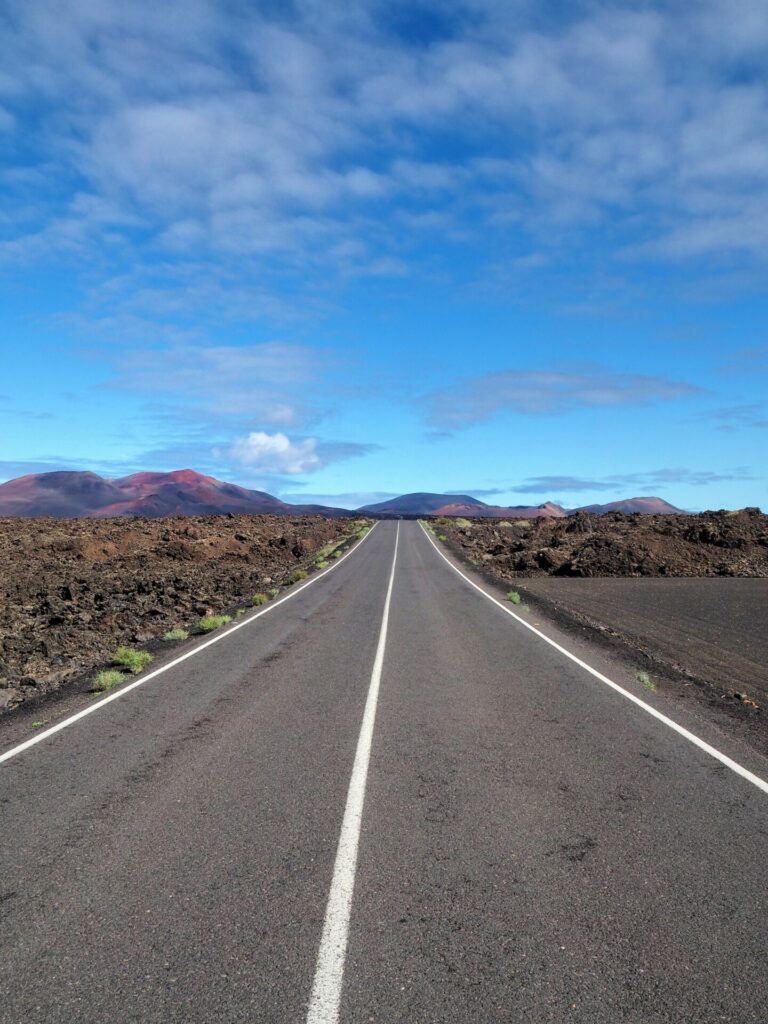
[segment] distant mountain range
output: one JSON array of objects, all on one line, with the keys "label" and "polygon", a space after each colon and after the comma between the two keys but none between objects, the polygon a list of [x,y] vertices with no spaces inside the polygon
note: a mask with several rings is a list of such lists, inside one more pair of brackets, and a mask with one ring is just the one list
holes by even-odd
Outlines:
[{"label": "distant mountain range", "polygon": [[[233,514],[321,515],[340,516],[356,514],[350,510],[319,505],[295,505],[286,503],[265,492],[244,488],[187,469],[166,473],[138,473],[115,479],[105,479],[92,472],[65,471],[28,475],[0,484],[0,516],[32,516],[105,518],[114,516],[155,517],[178,515]],[[463,517],[508,518],[563,517],[581,511],[597,514],[613,511],[664,514],[678,514],[682,511],[659,498],[644,497],[568,510],[550,502],[534,506],[492,506],[468,495],[413,493],[362,507],[357,512],[384,517],[429,515]]]},{"label": "distant mountain range", "polygon": [[596,504],[568,509],[549,501],[535,506],[500,506],[490,505],[468,495],[452,495],[425,493],[413,493],[363,507],[358,511],[378,515],[426,515],[475,518],[510,518],[563,517],[582,511],[597,514],[611,512],[661,514],[682,514],[682,510],[657,497],[637,497],[604,504]]}]

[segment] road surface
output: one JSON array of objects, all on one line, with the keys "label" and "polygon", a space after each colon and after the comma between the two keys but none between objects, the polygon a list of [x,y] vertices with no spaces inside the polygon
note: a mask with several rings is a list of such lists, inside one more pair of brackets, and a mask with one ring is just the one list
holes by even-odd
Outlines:
[{"label": "road surface", "polygon": [[[418,524],[382,522],[349,555],[286,601],[96,710],[19,752],[19,720],[0,723],[0,802],[0,1022],[201,1022],[483,1022],[763,1022],[768,1021],[768,794],[758,783],[768,775],[766,762],[701,719],[639,686],[626,668],[542,623],[536,628],[569,651],[571,658],[496,605],[452,568]],[[686,729],[716,753],[695,745]]]}]

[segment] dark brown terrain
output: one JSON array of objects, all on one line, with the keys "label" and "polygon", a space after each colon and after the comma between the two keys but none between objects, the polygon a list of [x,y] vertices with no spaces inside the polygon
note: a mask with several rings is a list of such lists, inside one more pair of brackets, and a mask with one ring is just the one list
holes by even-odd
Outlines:
[{"label": "dark brown terrain", "polygon": [[639,577],[768,576],[768,517],[755,508],[732,512],[709,512],[696,515],[628,515],[613,512],[598,517],[582,511],[567,518],[540,518],[497,522],[442,519],[439,527],[467,560],[490,567],[505,578],[535,576],[597,577],[606,576]]},{"label": "dark brown terrain", "polygon": [[508,590],[512,584],[525,602],[564,625],[590,633],[635,658],[654,678],[666,677],[691,686],[707,700],[753,716],[768,708],[768,517],[753,509],[682,516],[575,515],[569,519],[498,522],[440,520],[434,530],[448,541],[450,548]]},{"label": "dark brown terrain", "polygon": [[296,569],[309,566],[323,546],[353,536],[361,520],[258,515],[185,517],[158,519],[48,519],[0,518],[0,710],[52,690],[106,662],[119,644],[146,645],[176,626],[191,629],[202,615],[227,611],[249,602],[252,595],[285,584]]}]

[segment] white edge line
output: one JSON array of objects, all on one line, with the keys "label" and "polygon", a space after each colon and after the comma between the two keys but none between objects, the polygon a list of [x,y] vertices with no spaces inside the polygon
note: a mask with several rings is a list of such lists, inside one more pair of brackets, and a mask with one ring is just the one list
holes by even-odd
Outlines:
[{"label": "white edge line", "polygon": [[279,599],[270,603],[266,607],[237,623],[164,665],[146,674],[128,685],[122,687],[104,698],[1,754],[0,763],[7,761],[35,745],[52,736],[121,697],[140,686],[233,634],[297,595],[339,566],[349,555],[358,550],[378,524],[378,520],[359,542],[354,544],[344,555],[327,568],[312,576],[308,581]]},{"label": "white edge line", "polygon": [[398,522],[393,559],[374,663],[353,766],[339,839],[307,1018],[307,1024],[335,1024],[338,1020],[357,862],[358,847],[379,691],[385,652],[390,608],[397,559],[400,524]]},{"label": "white edge line", "polygon": [[422,523],[419,522],[424,534],[437,552],[455,572],[476,590],[523,626],[580,667],[683,737],[691,743],[755,786],[768,795],[768,782],[752,772],[647,703],[595,669],[552,639],[547,636],[473,581],[441,551]]}]

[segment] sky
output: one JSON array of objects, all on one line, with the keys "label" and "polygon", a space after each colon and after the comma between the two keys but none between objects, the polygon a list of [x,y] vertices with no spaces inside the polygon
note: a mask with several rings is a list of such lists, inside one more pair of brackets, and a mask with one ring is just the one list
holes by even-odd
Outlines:
[{"label": "sky", "polygon": [[0,19],[0,479],[59,469],[89,469],[107,476],[188,467],[292,500],[357,505],[407,491],[467,492],[493,504],[533,504],[552,499],[568,507],[652,494],[688,510],[768,504],[768,0],[620,3],[572,0],[356,0],[162,0],[3,0]]}]

